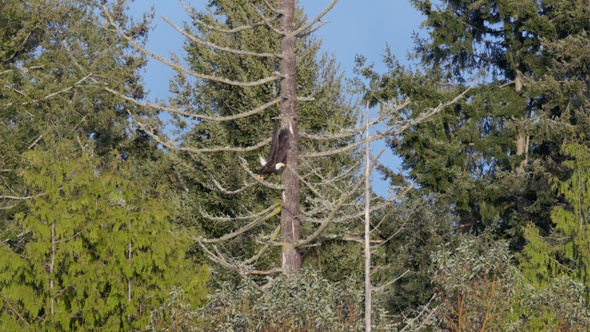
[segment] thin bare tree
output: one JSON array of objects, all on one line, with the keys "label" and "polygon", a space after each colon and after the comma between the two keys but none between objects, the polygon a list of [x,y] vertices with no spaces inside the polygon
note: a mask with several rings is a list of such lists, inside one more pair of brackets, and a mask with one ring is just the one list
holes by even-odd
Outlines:
[{"label": "thin bare tree", "polygon": [[371,317],[372,309],[371,260],[371,248],[370,239],[371,235],[370,220],[371,207],[370,203],[371,199],[371,191],[370,174],[371,168],[370,137],[369,124],[370,120],[369,105],[366,105],[366,129],[365,136],[366,140],[365,147],[365,187],[364,232],[364,264],[365,301],[365,331],[370,332],[372,320]]}]

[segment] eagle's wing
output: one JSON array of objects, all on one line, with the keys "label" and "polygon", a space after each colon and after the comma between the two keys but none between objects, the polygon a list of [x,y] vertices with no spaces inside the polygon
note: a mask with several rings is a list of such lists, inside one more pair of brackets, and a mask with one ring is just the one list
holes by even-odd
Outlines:
[{"label": "eagle's wing", "polygon": [[289,131],[286,129],[282,129],[280,132],[278,139],[279,143],[278,144],[276,159],[276,163],[281,163],[286,164],[287,162],[287,158],[289,147]]},{"label": "eagle's wing", "polygon": [[280,143],[279,134],[279,125],[277,124],[274,129],[269,154],[267,160],[266,159],[267,164],[273,165],[277,163],[278,162],[277,157],[277,152],[279,148]]},{"label": "eagle's wing", "polygon": [[284,167],[287,161],[287,156],[289,148],[289,130],[283,128],[279,130],[280,126],[277,124],[274,129],[271,146],[267,160],[264,160],[261,156],[260,160],[262,167],[258,173],[260,175],[264,175],[268,174],[273,173]]}]

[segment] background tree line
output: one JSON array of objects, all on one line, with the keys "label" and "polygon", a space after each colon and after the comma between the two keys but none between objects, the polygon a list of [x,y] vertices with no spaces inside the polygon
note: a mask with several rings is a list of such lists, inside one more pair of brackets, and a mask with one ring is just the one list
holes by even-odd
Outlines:
[{"label": "background tree line", "polygon": [[[321,16],[308,18],[294,1],[209,1],[207,9],[187,7],[188,23],[166,21],[187,39],[182,51],[169,59],[145,48],[154,13],[134,21],[127,15],[125,1],[4,1],[0,7],[0,119],[0,298],[0,325],[11,330],[163,329],[292,331],[365,329],[363,276],[370,273],[373,315],[370,326],[377,330],[588,331],[589,247],[589,120],[590,6],[583,0],[511,1],[410,1],[424,16],[425,37],[416,39],[412,67],[402,66],[387,49],[383,60],[388,71],[378,72],[359,55],[354,80],[346,83],[334,57],[324,53],[313,32],[322,26]],[[363,270],[364,142],[384,138],[394,153],[402,158],[403,173],[388,169],[377,157],[368,158],[391,187],[392,197],[369,196],[371,271]],[[265,155],[276,123],[293,130],[286,172],[261,180],[255,177],[258,156]],[[175,69],[168,101],[148,101],[141,76],[148,56]],[[379,110],[375,117],[362,119],[366,106]],[[369,127],[378,124],[380,131],[364,136]]]}]

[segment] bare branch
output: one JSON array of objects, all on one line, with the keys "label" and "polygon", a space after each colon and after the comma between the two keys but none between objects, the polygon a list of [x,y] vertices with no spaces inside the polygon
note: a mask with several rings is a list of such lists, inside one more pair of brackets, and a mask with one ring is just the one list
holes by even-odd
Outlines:
[{"label": "bare branch", "polygon": [[280,79],[280,74],[275,72],[273,75],[256,81],[236,81],[216,76],[197,73],[164,58],[146,49],[133,39],[126,35],[121,29],[113,20],[105,6],[103,4],[103,9],[108,20],[111,26],[115,28],[118,34],[120,35],[138,50],[158,61],[172,68],[185,73],[196,78],[236,86],[247,87],[260,85]]},{"label": "bare branch", "polygon": [[0,210],[8,210],[13,208],[19,205],[17,204],[19,203],[8,206],[0,206]]},{"label": "bare branch", "polygon": [[384,284],[378,287],[374,287],[371,289],[373,293],[374,292],[381,292],[381,291],[397,281],[410,272],[410,270],[406,270],[400,275],[396,277]]},{"label": "bare branch", "polygon": [[[348,214],[332,221],[332,223],[345,223],[356,219],[360,219],[364,214],[364,210],[361,210],[356,213],[352,214]],[[305,221],[322,224],[325,222],[325,219],[321,219],[308,217],[304,217],[302,221]],[[378,205],[372,206],[371,207],[369,211],[372,212],[379,210],[389,205],[391,203],[386,202]],[[379,241],[380,243],[383,241]]]},{"label": "bare branch", "polygon": [[[365,131],[365,123],[355,128],[346,129],[342,130],[338,133],[316,133],[300,132],[300,137],[315,140],[333,140],[346,138],[353,137],[359,135]],[[391,114],[397,112],[405,107],[410,104],[410,99],[405,99],[402,104],[397,104],[396,106],[369,123],[369,126],[372,127],[377,124],[383,121],[391,118]]]},{"label": "bare branch", "polygon": [[[257,261],[271,246],[271,245],[267,243],[268,244],[264,244],[263,248],[260,249],[258,253],[249,259],[245,260],[243,264],[251,264]],[[279,236],[280,232],[280,226],[281,225],[277,226],[273,232],[270,237],[270,242],[274,242],[277,237]]]},{"label": "bare branch", "polygon": [[39,195],[29,196],[0,196],[0,199],[19,200],[27,200],[33,198],[44,196],[44,194],[37,194]]},{"label": "bare branch", "polygon": [[304,31],[297,35],[298,38],[301,38],[309,35],[315,32],[328,23],[328,21],[320,21],[320,24],[317,26],[310,29],[306,31]]},{"label": "bare branch", "polygon": [[215,49],[239,55],[261,57],[275,58],[279,58],[283,57],[279,54],[273,53],[262,53],[246,51],[225,47],[208,42],[198,37],[196,37],[188,33],[184,30],[179,27],[167,18],[162,15],[162,19],[184,36],[194,42]]},{"label": "bare branch", "polygon": [[200,237],[196,239],[202,243],[216,243],[223,242],[241,235],[274,216],[280,213],[281,209],[280,204],[276,203],[278,204],[273,205],[274,210],[270,213],[265,216],[258,219],[241,228],[236,231],[227,234],[219,238],[213,239],[207,239]]},{"label": "bare branch", "polygon": [[257,270],[247,271],[246,273],[250,275],[268,275],[272,274],[281,273],[283,272],[283,269],[279,267],[274,268],[269,270]]},{"label": "bare branch", "polygon": [[[398,229],[398,230],[391,235],[383,241],[384,244],[388,242],[394,237],[402,231],[409,220],[409,218],[406,218],[403,223]],[[412,186],[406,186],[402,192],[398,195],[395,197],[398,199],[403,199],[409,190],[412,189]],[[372,228],[374,229],[370,232],[374,232],[378,230],[381,225],[385,220],[385,215],[377,225]]]},{"label": "bare branch", "polygon": [[257,7],[253,4],[251,4],[254,9],[255,12],[260,16],[262,20],[269,29],[278,34],[282,36],[285,35],[283,34],[285,33],[278,29],[273,26],[271,20],[264,16],[264,14],[259,11]]},{"label": "bare branch", "polygon": [[210,260],[224,267],[236,272],[261,292],[264,292],[264,289],[253,282],[246,277],[248,273],[244,269],[237,265],[229,263],[221,254],[217,249],[216,246],[213,246],[215,253],[211,252],[205,245],[197,240],[198,245],[199,244]]},{"label": "bare branch", "polygon": [[39,141],[40,140],[42,139],[43,135],[44,134],[42,134],[38,136],[28,147],[29,150],[33,148]]},{"label": "bare branch", "polygon": [[30,325],[28,321],[23,317],[19,311],[17,311],[12,302],[7,299],[7,298],[3,296],[2,298],[4,303],[7,304],[7,305],[14,314],[28,327],[30,327]]},{"label": "bare branch", "polygon": [[[366,143],[368,139],[364,138],[364,139],[351,143],[340,148],[317,152],[311,152],[303,153],[299,156],[302,158],[310,158],[323,157],[337,154],[342,153],[357,147]],[[389,135],[390,131],[386,131],[380,134],[372,135],[368,140],[369,142],[377,140],[385,137]]]},{"label": "bare branch", "polygon": [[298,35],[305,31],[309,29],[316,23],[321,20],[323,16],[324,16],[335,6],[338,1],[339,0],[332,0],[332,2],[315,18],[311,20],[298,29],[293,32],[293,34]]},{"label": "bare branch", "polygon": [[352,195],[354,193],[358,190],[363,183],[363,181],[357,181],[357,184],[348,192],[343,195],[334,207],[325,220],[307,239],[299,241],[295,246],[300,247],[306,245],[310,243],[318,237],[331,223],[334,219],[336,215],[344,204]]},{"label": "bare branch", "polygon": [[151,128],[141,122],[138,118],[128,111],[128,113],[138,125],[142,131],[143,131],[147,134],[157,142],[167,148],[174,151],[178,151],[194,153],[228,152],[242,152],[253,151],[268,145],[272,140],[269,138],[253,146],[240,148],[241,147],[232,147],[228,146],[224,147],[200,148],[188,147],[183,147],[179,146],[174,142],[155,134]]},{"label": "bare branch", "polygon": [[300,102],[305,102],[314,101],[316,100],[315,97],[307,96],[309,97],[297,97],[297,101]]},{"label": "bare branch", "polygon": [[[351,236],[342,236],[334,234],[324,235],[323,238],[332,239],[347,241],[360,243],[364,243],[364,239],[359,237]],[[372,243],[377,243],[377,244],[381,243],[381,240],[375,240],[373,239],[369,241]]]},{"label": "bare branch", "polygon": [[[337,212],[341,209],[344,204],[360,187],[364,183],[363,178],[359,178],[356,185],[343,194],[340,198],[339,202],[335,205],[333,210],[329,213],[324,222],[320,225],[316,231],[305,240],[299,241],[296,246],[300,246],[308,244],[316,238],[333,222]],[[376,164],[377,163],[373,163],[370,167],[369,172],[370,174],[372,172]],[[382,149],[379,153],[374,159],[377,160],[381,155],[385,151]]]},{"label": "bare branch", "polygon": [[33,66],[25,68],[20,68],[10,69],[0,72],[0,75],[16,71],[20,71],[25,73],[30,71],[32,70],[45,68],[41,65],[38,66]]},{"label": "bare branch", "polygon": [[250,214],[242,216],[226,217],[212,216],[202,209],[199,210],[202,216],[210,220],[220,222],[224,222],[240,220],[246,220],[257,219],[263,217],[267,214],[271,212],[279,206],[277,203],[262,211],[255,214]]},{"label": "bare branch", "polygon": [[[311,190],[315,195],[321,199],[327,204],[329,204],[329,201],[325,198],[323,196],[319,191],[318,189],[317,189],[313,186],[305,179],[291,169],[297,178]],[[331,206],[327,206],[330,208],[331,208]],[[287,167],[289,167],[288,164]]]},{"label": "bare branch", "polygon": [[37,103],[41,101],[47,100],[60,94],[67,92],[80,85],[94,74],[95,73],[90,73],[71,85],[58,91],[53,92],[49,94],[42,98],[36,99],[30,101],[19,103],[7,103],[2,105],[2,107],[9,107],[13,105],[17,105],[22,106],[34,103]]},{"label": "bare branch", "polygon": [[57,241],[52,241],[52,244],[58,244],[63,242],[67,242],[77,237],[80,233],[81,232],[78,232],[76,233],[72,236],[66,239],[59,240]]},{"label": "bare branch", "polygon": [[[398,135],[409,128],[427,120],[444,109],[460,100],[472,87],[468,87],[468,88],[452,100],[444,104],[441,104],[427,112],[423,113],[415,119],[400,122],[400,125],[392,128],[380,133],[373,135],[368,140],[372,141],[380,139],[390,135]],[[362,144],[366,143],[367,138],[355,142],[340,148],[327,151],[304,153],[299,156],[303,158],[308,158],[328,156],[344,152],[354,148]],[[397,105],[395,109],[398,109]]]},{"label": "bare branch", "polygon": [[313,167],[309,165],[309,162],[303,161],[305,167],[311,169],[311,173],[321,179],[321,182],[314,183],[319,186],[325,186],[329,185],[336,189],[336,183],[341,180],[347,177],[352,177],[356,175],[354,173],[357,169],[359,162],[356,162],[348,167],[344,168],[344,171],[340,172],[339,174],[333,175],[329,172],[329,178],[325,177],[321,174]]},{"label": "bare branch", "polygon": [[217,121],[218,122],[231,121],[243,118],[260,113],[270,107],[280,102],[280,98],[277,98],[259,106],[249,111],[234,115],[228,116],[211,116],[184,111],[173,107],[146,102],[142,102],[127,96],[117,91],[107,87],[104,87],[105,90],[139,106],[167,112],[203,120]]},{"label": "bare branch", "polygon": [[[423,305],[422,311],[415,317],[408,321],[408,322],[405,327],[401,330],[399,331],[401,332],[409,328],[415,327],[414,322],[422,316],[428,309],[433,300],[436,298],[436,294],[434,294],[429,301],[424,307]],[[418,327],[416,330],[417,331],[423,330],[425,323],[428,322],[429,317],[437,310],[434,310],[430,311],[426,318],[422,320],[422,322]]]},{"label": "bare branch", "polygon": [[279,9],[272,6],[268,1],[269,0],[264,0],[264,2],[268,8],[279,16],[283,14],[283,11]]},{"label": "bare branch", "polygon": [[226,189],[212,176],[210,176],[211,181],[213,182],[217,190],[218,190],[224,194],[229,195],[234,195],[239,194],[250,188],[254,187],[257,183],[245,183],[244,186],[238,189],[231,191]]}]

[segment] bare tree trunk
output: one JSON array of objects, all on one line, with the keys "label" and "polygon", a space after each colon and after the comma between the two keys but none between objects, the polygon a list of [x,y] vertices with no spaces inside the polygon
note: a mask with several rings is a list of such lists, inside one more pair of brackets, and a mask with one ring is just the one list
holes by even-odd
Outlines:
[{"label": "bare tree trunk", "polygon": [[365,169],[365,217],[364,240],[365,278],[365,332],[371,332],[371,314],[372,310],[371,299],[371,263],[370,240],[370,201],[371,197],[370,182],[370,148],[369,119],[369,108],[367,104],[366,121],[366,137],[365,156],[366,160]]},{"label": "bare tree trunk", "polygon": [[281,19],[281,29],[282,33],[281,46],[282,55],[281,68],[281,113],[283,124],[290,129],[290,146],[288,154],[288,167],[283,174],[282,181],[284,186],[281,221],[281,233],[284,243],[282,251],[282,269],[287,275],[300,274],[301,256],[294,244],[300,240],[300,223],[299,219],[300,199],[300,184],[297,176],[299,155],[298,144],[297,109],[296,54],[295,15],[295,0],[282,0],[281,5],[282,12]]},{"label": "bare tree trunk", "polygon": [[[528,162],[528,152],[529,138],[528,134],[526,120],[527,122],[526,116],[525,119],[521,122],[517,128],[516,149],[516,155],[520,156],[524,155],[524,158],[521,162],[517,168],[517,174],[522,174]],[[523,86],[522,78],[520,72],[517,72],[515,80],[515,91],[520,92]]]},{"label": "bare tree trunk", "polygon": [[[127,285],[128,289],[128,292],[127,297],[128,303],[131,303],[132,299],[132,292],[131,277],[128,277]],[[132,264],[131,260],[132,258],[132,245],[131,234],[129,239],[128,246],[128,262],[126,262],[130,265]],[[131,319],[130,314],[129,312],[127,316],[128,323],[131,323]],[[128,231],[130,234],[131,228],[131,222],[128,222]]]},{"label": "bare tree trunk", "polygon": [[50,292],[51,296],[50,301],[50,312],[53,320],[54,310],[55,293],[54,290],[54,271],[55,267],[56,245],[56,236],[55,221],[53,221],[51,225],[51,259],[49,268],[50,280]]}]

